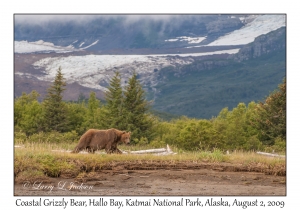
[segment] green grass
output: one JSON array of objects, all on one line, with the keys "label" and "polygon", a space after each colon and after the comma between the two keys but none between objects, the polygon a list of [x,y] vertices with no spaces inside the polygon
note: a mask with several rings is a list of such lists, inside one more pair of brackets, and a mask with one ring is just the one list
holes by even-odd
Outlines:
[{"label": "green grass", "polygon": [[[24,144],[24,147],[19,148],[15,148],[14,157],[14,170],[15,180],[18,181],[30,180],[38,178],[43,179],[50,177],[55,177],[66,176],[70,178],[75,178],[81,173],[91,172],[111,168],[119,164],[126,164],[124,165],[137,164],[143,166],[149,164],[172,165],[176,166],[177,163],[196,164],[205,164],[210,163],[223,164],[244,165],[248,167],[255,167],[259,166],[266,169],[285,168],[285,159],[265,157],[252,152],[237,152],[227,155],[220,150],[208,151],[188,152],[172,148],[176,155],[158,156],[151,154],[138,155],[130,154],[125,154],[121,155],[115,154],[107,154],[103,153],[99,154],[73,154],[65,152],[53,151],[51,150],[62,150],[60,149],[71,150],[77,143],[67,144],[52,144],[32,143],[30,144]],[[119,149],[132,151],[136,150],[149,149],[149,146],[130,146],[120,145]]]}]

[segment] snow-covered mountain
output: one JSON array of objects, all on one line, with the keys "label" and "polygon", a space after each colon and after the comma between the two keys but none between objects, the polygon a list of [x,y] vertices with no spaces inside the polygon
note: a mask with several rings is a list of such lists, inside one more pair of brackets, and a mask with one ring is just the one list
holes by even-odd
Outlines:
[{"label": "snow-covered mountain", "polygon": [[[33,84],[37,85],[38,81],[52,82],[57,70],[60,66],[68,84],[75,83],[83,87],[105,92],[111,78],[116,70],[120,71],[122,78],[122,84],[125,85],[134,70],[137,73],[141,82],[151,91],[156,92],[156,85],[164,79],[159,77],[161,69],[169,66],[177,68],[184,65],[192,64],[210,58],[207,56],[214,56],[214,58],[226,58],[230,55],[238,54],[241,48],[252,42],[258,37],[286,26],[286,15],[210,15],[180,16],[157,18],[134,17],[122,19],[121,17],[91,18],[82,25],[75,23],[70,19],[64,23],[60,17],[59,22],[54,18],[45,23],[28,23],[24,20],[16,20],[14,50],[16,55],[15,60],[15,82],[22,81],[29,89],[33,80]],[[16,85],[16,97],[22,90],[22,85]],[[44,24],[48,26],[40,27]],[[156,93],[152,99],[156,98]]]},{"label": "snow-covered mountain", "polygon": [[[142,80],[148,81],[155,69],[159,70],[164,67],[188,64],[192,63],[196,57],[215,54],[233,54],[238,52],[239,48],[234,48],[230,50],[221,50],[197,53],[181,53],[163,54],[141,55],[91,55],[59,57],[47,57],[33,63],[34,68],[39,69],[45,74],[42,76],[37,76],[38,80],[52,81],[59,66],[61,66],[68,83],[77,82],[83,86],[98,89],[105,91],[113,72],[117,69],[121,72],[125,82],[134,69],[137,72]],[[242,28],[233,31],[223,36],[208,44],[193,46],[194,47],[237,45],[247,44],[254,41],[255,38],[261,35],[277,29],[285,25],[285,15],[259,15],[254,17],[248,16],[254,20],[245,24]],[[51,52],[62,53],[87,50],[92,46],[97,44],[99,39],[87,46],[79,48],[73,47],[74,42],[65,47],[61,46],[56,46],[52,43],[39,40],[34,42],[22,41],[15,41],[15,53],[24,53]],[[165,42],[186,42],[186,45],[195,44],[199,44],[207,38],[194,36],[196,37],[181,36],[165,40]],[[17,75],[32,76],[21,72],[16,72]],[[154,86],[156,81],[152,79],[153,83]],[[79,46],[82,46],[82,42]]]}]

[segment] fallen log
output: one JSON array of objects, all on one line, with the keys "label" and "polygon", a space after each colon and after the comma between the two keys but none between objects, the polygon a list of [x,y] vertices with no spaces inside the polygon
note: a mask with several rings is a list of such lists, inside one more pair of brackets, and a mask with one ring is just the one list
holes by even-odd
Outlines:
[{"label": "fallen log", "polygon": [[160,153],[165,152],[168,150],[164,148],[160,148],[158,149],[151,149],[145,150],[131,151],[128,153],[135,154],[139,154],[154,153]]},{"label": "fallen log", "polygon": [[134,151],[129,151],[130,154],[148,154],[148,153],[156,155],[165,155],[176,154],[178,153],[174,153],[170,148],[169,145],[167,145],[167,149],[163,148],[155,149],[142,150]]},{"label": "fallen log", "polygon": [[276,157],[285,158],[285,156],[284,155],[280,155],[271,153],[261,152],[257,152],[257,154],[259,154],[267,156]]}]

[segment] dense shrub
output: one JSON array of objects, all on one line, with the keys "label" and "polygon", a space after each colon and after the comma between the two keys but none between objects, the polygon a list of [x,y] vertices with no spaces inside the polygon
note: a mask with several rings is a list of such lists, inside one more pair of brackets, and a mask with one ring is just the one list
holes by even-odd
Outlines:
[{"label": "dense shrub", "polygon": [[63,133],[60,133],[56,131],[48,132],[41,132],[33,134],[34,135],[26,136],[26,134],[24,132],[20,131],[15,131],[14,134],[14,142],[15,144],[32,143],[64,143],[62,142],[68,143],[69,141],[69,143],[78,141],[80,137],[77,133],[76,131],[72,131]]}]

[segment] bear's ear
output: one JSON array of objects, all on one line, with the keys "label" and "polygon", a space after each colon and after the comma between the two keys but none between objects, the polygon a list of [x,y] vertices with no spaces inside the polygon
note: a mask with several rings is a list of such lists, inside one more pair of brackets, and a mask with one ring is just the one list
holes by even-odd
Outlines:
[{"label": "bear's ear", "polygon": [[126,132],[127,131],[123,131],[122,134],[125,134]]},{"label": "bear's ear", "polygon": [[128,133],[129,134],[131,134],[130,130]]}]

